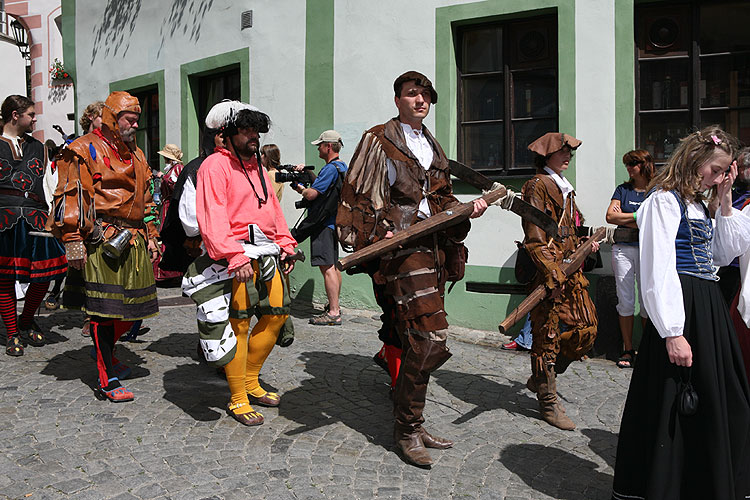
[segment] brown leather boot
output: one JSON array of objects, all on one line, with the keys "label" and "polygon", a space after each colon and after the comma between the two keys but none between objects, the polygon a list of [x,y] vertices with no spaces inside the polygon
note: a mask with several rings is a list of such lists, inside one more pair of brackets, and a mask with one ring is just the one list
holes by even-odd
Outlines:
[{"label": "brown leather boot", "polygon": [[537,391],[537,387],[535,379],[533,374],[531,375],[530,375],[526,382],[526,388],[531,392],[536,393]]},{"label": "brown leather boot", "polygon": [[540,413],[543,419],[551,425],[563,430],[573,430],[576,426],[566,414],[558,400],[556,389],[556,377],[553,365],[549,365],[543,373],[537,375],[535,378],[538,390],[537,395],[540,407]]},{"label": "brown leather boot", "polygon": [[398,425],[394,432],[394,440],[403,457],[410,463],[422,467],[430,466],[434,463],[429,454],[422,440],[420,431],[421,427],[416,430],[409,432],[404,432],[400,431]]},{"label": "brown leather boot", "polygon": [[421,432],[421,436],[420,436],[425,447],[429,448],[438,449],[447,449],[453,447],[453,442],[449,440],[431,435],[422,427],[420,427]]}]

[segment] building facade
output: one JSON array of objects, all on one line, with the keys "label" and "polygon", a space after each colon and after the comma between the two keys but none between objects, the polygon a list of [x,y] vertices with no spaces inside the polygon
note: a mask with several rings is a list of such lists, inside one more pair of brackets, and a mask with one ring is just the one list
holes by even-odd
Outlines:
[{"label": "building facade", "polygon": [[[360,2],[352,0],[260,0],[242,3],[225,0],[62,0],[64,60],[75,81],[76,112],[114,90],[127,90],[141,98],[144,113],[138,140],[154,165],[159,161],[155,151],[166,142],[180,144],[187,160],[197,156],[200,124],[207,110],[221,98],[237,98],[262,108],[273,119],[272,129],[261,141],[279,145],[283,163],[321,164],[311,140],[332,127],[343,135],[342,159],[349,160],[363,131],[396,115],[391,82],[401,73],[414,68],[431,77],[440,97],[426,122],[451,158],[458,160],[517,190],[534,173],[526,145],[546,131],[561,130],[584,141],[566,175],[576,187],[577,199],[589,225],[602,225],[612,192],[628,176],[621,162],[622,155],[637,146],[647,148],[662,162],[682,133],[702,124],[717,122],[747,141],[750,130],[750,83],[747,30],[750,13],[747,2],[637,2],[633,0],[441,0]],[[523,297],[514,286],[515,242],[524,236],[517,216],[493,207],[475,222],[466,244],[471,254],[465,280],[448,295],[446,305],[452,324],[492,330]],[[360,276],[346,276],[341,298],[344,306],[375,308],[368,278]],[[296,294],[325,301],[319,272],[302,263],[291,276]],[[295,193],[287,190],[283,205],[290,225],[301,215],[294,208]],[[475,189],[456,181],[454,188],[464,202],[478,196]],[[478,282],[503,293],[473,292]],[[604,253],[605,267],[591,276],[609,273],[609,255]]]},{"label": "building facade", "polygon": [[[4,76],[0,85],[2,99],[11,94],[28,95],[35,103],[37,122],[33,135],[43,142],[49,138],[58,144],[62,143],[62,135],[52,127],[57,124],[67,134],[74,133],[74,103],[73,80],[69,77],[61,77],[64,73],[62,31],[62,8],[60,0],[3,0],[0,18],[0,56],[3,63]],[[28,59],[21,57],[11,25],[14,20],[19,22],[25,33],[21,35],[25,40]],[[59,72],[60,78],[52,78],[56,74],[50,69],[58,60],[63,71]]]}]

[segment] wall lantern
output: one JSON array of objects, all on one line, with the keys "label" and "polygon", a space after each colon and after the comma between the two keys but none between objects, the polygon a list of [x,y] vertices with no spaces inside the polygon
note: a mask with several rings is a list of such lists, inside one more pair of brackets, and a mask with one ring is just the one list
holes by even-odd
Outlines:
[{"label": "wall lantern", "polygon": [[17,46],[23,58],[30,61],[30,52],[28,40],[28,33],[24,26],[17,20],[13,20],[11,24],[13,31],[13,35]]}]

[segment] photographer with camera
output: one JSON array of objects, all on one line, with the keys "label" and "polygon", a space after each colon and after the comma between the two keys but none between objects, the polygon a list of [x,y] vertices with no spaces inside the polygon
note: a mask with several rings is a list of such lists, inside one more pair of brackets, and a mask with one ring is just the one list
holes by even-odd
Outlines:
[{"label": "photographer with camera", "polygon": [[[342,279],[340,271],[334,265],[338,259],[339,246],[335,230],[335,221],[340,194],[344,176],[347,170],[347,165],[339,159],[339,153],[343,145],[341,135],[334,130],[326,130],[312,144],[317,146],[320,158],[326,161],[326,165],[320,170],[319,176],[309,171],[312,183],[308,189],[298,184],[292,184],[293,188],[302,195],[303,199],[298,203],[307,208],[307,217],[291,231],[298,243],[311,236],[311,265],[319,267],[323,276],[328,305],[323,314],[310,318],[309,323],[315,325],[329,325],[333,326],[342,324],[339,301]],[[303,173],[304,166],[300,165],[295,168],[299,173]]]}]

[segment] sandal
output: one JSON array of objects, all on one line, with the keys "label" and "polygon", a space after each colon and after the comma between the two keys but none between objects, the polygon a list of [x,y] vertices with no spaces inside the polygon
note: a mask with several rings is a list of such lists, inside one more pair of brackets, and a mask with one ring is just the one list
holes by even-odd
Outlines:
[{"label": "sandal", "polygon": [[270,392],[266,392],[263,396],[259,397],[255,397],[248,393],[248,396],[253,398],[256,403],[261,406],[268,407],[278,407],[280,404],[280,396],[276,393]]},{"label": "sandal", "polygon": [[22,344],[18,336],[8,337],[6,349],[6,354],[10,356],[17,357],[24,355],[24,349]]},{"label": "sandal", "polygon": [[622,352],[616,363],[619,368],[633,368],[636,356],[636,352],[633,348]]},{"label": "sandal", "polygon": [[234,412],[234,410],[248,404],[246,403],[240,403],[235,405],[228,405],[227,410],[228,414],[241,424],[247,426],[255,426],[263,424],[264,420],[263,415],[256,411],[251,411],[247,413],[239,414]]},{"label": "sandal", "polygon": [[110,390],[106,390],[102,388],[98,388],[95,392],[95,395],[98,399],[103,400],[107,399],[113,403],[128,402],[134,400],[134,394],[121,386]]},{"label": "sandal", "polygon": [[339,326],[342,324],[341,315],[334,316],[327,312],[322,314],[311,318],[310,317],[309,324],[313,325],[322,326]]},{"label": "sandal", "polygon": [[44,336],[38,329],[30,328],[24,328],[19,330],[20,337],[24,340],[30,345],[36,347],[42,347],[45,343]]}]

